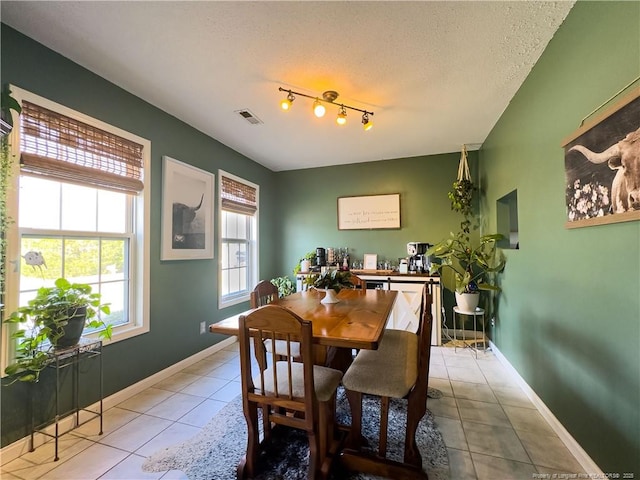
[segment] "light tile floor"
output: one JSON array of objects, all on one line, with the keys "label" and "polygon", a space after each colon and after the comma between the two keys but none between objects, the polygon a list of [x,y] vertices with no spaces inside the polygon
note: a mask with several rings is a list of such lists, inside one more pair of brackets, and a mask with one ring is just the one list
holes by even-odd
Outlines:
[{"label": "light tile floor", "polygon": [[[192,438],[227,403],[240,393],[238,347],[236,343],[162,381],[104,412],[104,435],[96,435],[98,429],[95,423],[88,423],[60,438],[60,461],[53,462],[53,443],[49,442],[1,467],[0,474],[3,480],[29,479],[130,480],[158,479],[175,480],[187,478],[180,472],[145,473],[140,469],[144,459],[158,449]],[[492,352],[480,353],[476,359],[470,350],[433,346],[430,370],[430,386],[440,389],[444,395],[441,399],[428,399],[428,407],[433,413],[448,449],[452,480],[480,479],[502,480],[544,478],[544,474],[583,474],[581,467]]]}]

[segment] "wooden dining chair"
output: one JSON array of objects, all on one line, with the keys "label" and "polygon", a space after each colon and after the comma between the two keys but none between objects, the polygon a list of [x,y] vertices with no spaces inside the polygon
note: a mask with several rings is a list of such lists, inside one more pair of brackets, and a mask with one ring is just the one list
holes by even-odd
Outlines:
[{"label": "wooden dining chair", "polygon": [[[250,295],[250,308],[255,309],[271,303],[279,298],[279,294],[277,286],[266,280],[261,280],[254,288]],[[278,355],[278,359],[281,360],[290,355],[293,356],[294,360],[299,360],[300,356],[300,347],[297,342],[291,343],[291,350],[287,351],[286,346],[283,341],[277,340],[275,342],[275,353]],[[268,353],[273,350],[273,342],[269,339],[264,342]],[[262,367],[266,369],[266,365]]]},{"label": "wooden dining chair", "polygon": [[[419,326],[416,333],[397,330],[386,330],[377,350],[361,350],[344,375],[342,382],[345,388],[352,415],[352,421],[348,448],[341,453],[341,463],[349,470],[365,472],[397,479],[428,479],[422,468],[422,461],[415,437],[418,424],[426,411],[429,366],[431,347],[433,288],[433,282],[428,282],[423,288]],[[404,461],[395,461],[386,457],[389,403],[391,398],[406,399],[407,403]],[[378,396],[381,400],[379,445],[377,453],[363,452],[360,448],[363,442],[361,433],[362,415],[362,394]]]},{"label": "wooden dining chair", "polygon": [[[338,448],[335,433],[335,416],[336,390],[340,383],[342,372],[313,364],[312,323],[304,320],[288,309],[277,305],[267,305],[239,317],[240,357],[243,407],[248,429],[247,453],[237,468],[238,479],[251,478],[256,474],[256,463],[262,446],[275,434],[276,426],[282,425],[307,431],[310,452],[308,475],[310,479],[326,478],[329,473],[332,456]],[[256,358],[258,366],[252,362],[252,347],[255,357],[268,355],[263,343],[269,339],[273,341],[280,339],[289,350],[294,339],[301,347],[301,362],[294,362],[291,355],[287,355],[285,360],[278,360],[275,352],[271,352],[272,362],[266,370],[259,366],[267,363],[262,359]],[[259,408],[263,417],[263,442],[259,439],[258,418]]]},{"label": "wooden dining chair", "polygon": [[365,290],[366,288],[366,281],[357,276],[353,274],[351,274],[349,278],[350,283],[353,285],[353,288],[358,289]]},{"label": "wooden dining chair", "polygon": [[254,288],[250,295],[250,305],[251,309],[255,309],[259,307],[270,303],[278,298],[279,294],[277,286],[266,280],[261,280]]}]

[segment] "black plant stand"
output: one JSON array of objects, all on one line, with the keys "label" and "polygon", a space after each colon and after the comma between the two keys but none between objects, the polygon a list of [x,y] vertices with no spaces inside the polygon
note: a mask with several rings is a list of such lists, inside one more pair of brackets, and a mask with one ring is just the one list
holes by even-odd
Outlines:
[{"label": "black plant stand", "polygon": [[[36,395],[31,395],[31,440],[30,451],[35,451],[34,434],[37,432],[55,439],[55,454],[54,461],[59,461],[58,448],[59,437],[82,425],[98,417],[100,426],[99,435],[103,434],[103,373],[102,350],[102,341],[82,337],[77,345],[59,350],[53,350],[49,353],[50,358],[48,367],[55,369],[55,415],[53,419],[36,426],[34,418],[33,400]],[[99,410],[94,410],[79,407],[79,366],[82,361],[99,356]],[[60,374],[62,369],[72,367],[72,409],[60,413]],[[60,423],[63,418],[70,415],[75,415],[75,421],[73,427],[60,433]],[[90,414],[84,421],[80,422],[80,414],[83,411]],[[53,434],[44,430],[51,425],[55,425]],[[38,385],[34,384],[34,388]]]}]

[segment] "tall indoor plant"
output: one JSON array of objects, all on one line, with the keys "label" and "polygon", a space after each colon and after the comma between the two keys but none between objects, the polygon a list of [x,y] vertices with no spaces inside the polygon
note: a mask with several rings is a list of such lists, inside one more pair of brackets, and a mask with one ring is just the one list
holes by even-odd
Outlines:
[{"label": "tall indoor plant", "polygon": [[91,285],[80,283],[72,283],[64,278],[58,278],[53,287],[41,287],[34,298],[25,306],[20,307],[4,321],[11,324],[22,324],[27,328],[16,330],[11,337],[18,341],[15,361],[5,369],[5,373],[16,376],[14,381],[24,381],[37,382],[41,372],[47,365],[50,360],[49,349],[72,347],[77,344],[85,327],[100,328],[99,336],[103,338],[111,338],[112,328],[100,319],[100,313],[107,315],[111,312],[108,305],[101,303],[101,294],[92,292]]},{"label": "tall indoor plant", "polygon": [[460,225],[460,230],[434,245],[427,250],[426,255],[439,259],[440,263],[432,262],[430,270],[431,273],[439,272],[442,276],[443,287],[455,293],[458,306],[464,311],[474,311],[479,302],[479,291],[483,290],[500,291],[495,281],[495,274],[504,268],[505,258],[502,250],[497,247],[497,242],[503,239],[503,234],[483,234],[476,243],[472,241],[471,230],[478,228],[477,222],[472,226],[472,220],[476,218],[473,203],[474,193],[477,189],[471,178],[468,165],[466,145],[462,147],[457,179],[448,194],[452,210],[462,214],[464,218]]}]

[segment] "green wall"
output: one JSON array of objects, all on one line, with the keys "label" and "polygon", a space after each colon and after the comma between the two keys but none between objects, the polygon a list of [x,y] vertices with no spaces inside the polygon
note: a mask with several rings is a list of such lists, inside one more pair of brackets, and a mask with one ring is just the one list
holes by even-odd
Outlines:
[{"label": "green wall", "polygon": [[[151,241],[150,262],[151,332],[107,346],[104,350],[104,377],[105,395],[110,395],[218,342],[225,337],[199,333],[199,323],[204,320],[208,324],[248,308],[248,302],[222,310],[218,309],[217,249],[216,260],[160,261],[160,248],[162,156],[166,155],[216,174],[219,168],[260,185],[261,212],[260,234],[260,269],[263,276],[270,278],[276,275],[276,258],[272,253],[276,247],[277,224],[269,220],[275,217],[276,182],[274,173],[169,115],[10,28],[1,24],[1,84],[10,83],[150,140],[151,144]],[[30,394],[23,384],[0,387],[2,414],[2,446],[26,435],[26,395]],[[50,380],[45,378],[41,389],[50,391]]]},{"label": "green wall", "polygon": [[[281,172],[278,175],[282,224],[282,262],[278,267],[291,276],[293,269],[304,254],[319,247],[348,247],[351,258],[361,261],[365,253],[376,253],[379,260],[390,260],[397,264],[398,258],[407,256],[406,243],[413,241],[435,243],[458,229],[462,216],[451,212],[447,193],[456,177],[460,153],[425,156],[329,167]],[[337,230],[337,198],[343,196],[370,195],[400,193],[401,211],[401,228],[388,230]],[[477,152],[469,152],[470,169],[474,172],[477,167]]]},{"label": "green wall", "polygon": [[496,200],[514,189],[518,192],[520,250],[509,250],[494,341],[502,352],[604,472],[634,472],[637,479],[640,470],[640,221],[565,230],[565,198],[564,153],[560,142],[578,128],[581,120],[640,74],[640,2],[578,2],[483,145],[480,158],[481,172],[486,194],[483,211],[495,226]]}]

